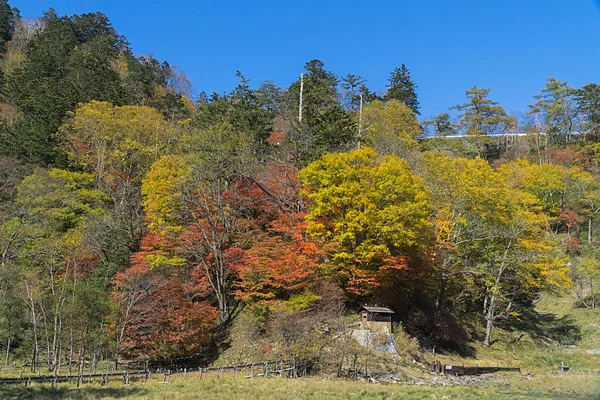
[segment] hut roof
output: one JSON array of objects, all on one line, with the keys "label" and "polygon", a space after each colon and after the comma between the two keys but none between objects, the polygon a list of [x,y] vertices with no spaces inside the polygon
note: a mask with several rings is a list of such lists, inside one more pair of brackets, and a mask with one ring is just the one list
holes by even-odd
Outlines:
[{"label": "hut roof", "polygon": [[394,312],[390,309],[386,307],[378,307],[366,306],[366,305],[361,308],[368,312],[373,313],[382,313],[393,314]]}]

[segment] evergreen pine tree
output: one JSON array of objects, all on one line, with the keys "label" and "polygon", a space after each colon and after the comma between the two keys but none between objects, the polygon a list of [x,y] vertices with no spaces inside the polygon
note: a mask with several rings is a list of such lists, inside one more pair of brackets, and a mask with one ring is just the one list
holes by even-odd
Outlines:
[{"label": "evergreen pine tree", "polygon": [[12,39],[13,31],[14,33],[15,23],[20,19],[19,10],[16,8],[12,8],[7,0],[0,0],[0,52],[4,53],[6,49],[6,44]]},{"label": "evergreen pine tree", "polygon": [[388,80],[387,91],[384,97],[384,101],[395,99],[404,103],[412,109],[416,115],[420,115],[420,110],[419,112],[420,105],[416,91],[417,87],[411,79],[409,71],[405,64],[402,64],[400,68],[395,68]]}]

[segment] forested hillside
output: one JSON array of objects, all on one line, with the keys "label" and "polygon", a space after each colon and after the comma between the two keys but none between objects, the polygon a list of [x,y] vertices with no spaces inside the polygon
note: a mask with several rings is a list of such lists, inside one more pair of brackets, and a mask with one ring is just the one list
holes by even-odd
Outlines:
[{"label": "forested hillside", "polygon": [[[153,57],[134,54],[127,39],[114,30],[107,16],[97,13],[61,17],[51,9],[38,19],[25,20],[4,0],[0,1],[0,338],[3,364],[18,361],[56,373],[61,368],[84,368],[133,361],[159,363],[178,358],[199,366],[214,360],[226,349],[244,342],[265,357],[333,358],[332,364],[343,363],[351,350],[346,337],[348,317],[364,303],[390,306],[402,328],[420,348],[462,353],[474,342],[492,346],[498,332],[535,317],[531,304],[545,294],[575,294],[579,307],[595,309],[599,306],[600,252],[600,86],[591,83],[579,89],[552,77],[532,98],[529,112],[513,116],[491,98],[490,89],[473,87],[447,113],[421,120],[417,88],[406,65],[392,66],[386,88],[368,88],[366,79],[353,73],[335,74],[317,59],[298,66],[304,75],[283,88],[271,81],[255,84],[238,71],[239,85],[223,93],[193,95],[190,82],[180,69]],[[539,340],[577,340],[572,331],[545,331]]]}]

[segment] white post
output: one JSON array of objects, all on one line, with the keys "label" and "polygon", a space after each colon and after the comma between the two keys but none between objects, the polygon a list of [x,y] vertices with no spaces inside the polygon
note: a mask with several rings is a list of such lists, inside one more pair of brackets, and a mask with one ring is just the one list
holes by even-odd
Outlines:
[{"label": "white post", "polygon": [[362,136],[362,125],[363,105],[363,95],[361,92],[360,96],[359,115],[359,119],[358,138],[358,148],[360,148],[360,143]]},{"label": "white post", "polygon": [[298,120],[301,124],[302,120],[303,114],[303,73],[301,73],[300,91],[299,104],[299,116]]}]

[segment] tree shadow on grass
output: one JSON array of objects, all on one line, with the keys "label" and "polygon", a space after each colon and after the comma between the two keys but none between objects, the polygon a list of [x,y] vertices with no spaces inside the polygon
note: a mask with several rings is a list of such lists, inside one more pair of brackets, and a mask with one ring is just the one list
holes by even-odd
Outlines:
[{"label": "tree shadow on grass", "polygon": [[581,340],[581,328],[571,316],[567,315],[557,318],[555,314],[547,314],[539,313],[531,308],[523,308],[520,312],[518,316],[511,318],[499,324],[504,330],[511,332],[521,332],[529,334],[533,339],[539,342],[546,343],[550,342],[557,343],[569,343],[574,344]]},{"label": "tree shadow on grass", "polygon": [[75,389],[73,386],[64,385],[63,387],[53,388],[49,386],[41,386],[26,387],[23,385],[4,385],[0,390],[0,399],[5,400],[20,400],[59,399],[82,400],[98,399],[109,398],[113,399],[120,398],[126,398],[129,396],[139,396],[147,394],[147,389],[138,387],[126,387],[106,388],[89,386]]},{"label": "tree shadow on grass", "polygon": [[432,349],[435,343],[436,351],[441,354],[455,354],[465,358],[476,358],[477,354],[477,350],[472,344],[473,338],[467,325],[461,322],[449,314],[445,314],[438,317],[430,331],[428,337],[421,342],[426,344],[425,348]]}]

